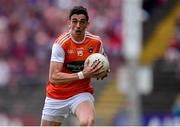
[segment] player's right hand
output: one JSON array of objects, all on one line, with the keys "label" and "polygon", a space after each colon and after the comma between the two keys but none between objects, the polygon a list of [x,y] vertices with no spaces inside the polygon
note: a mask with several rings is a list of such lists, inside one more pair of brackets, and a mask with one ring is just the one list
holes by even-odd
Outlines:
[{"label": "player's right hand", "polygon": [[101,74],[100,70],[101,70],[103,66],[101,62],[99,60],[95,61],[91,66],[89,66],[89,62],[88,60],[84,67],[83,71],[82,71],[85,77],[86,78],[90,78],[94,76],[99,74],[100,72]]}]

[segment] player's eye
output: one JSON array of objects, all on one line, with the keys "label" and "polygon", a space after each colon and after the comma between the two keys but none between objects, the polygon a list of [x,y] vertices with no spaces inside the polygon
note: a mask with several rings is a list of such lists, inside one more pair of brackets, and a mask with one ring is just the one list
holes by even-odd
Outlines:
[{"label": "player's eye", "polygon": [[84,25],[85,23],[84,19],[83,21],[80,21],[80,25]]},{"label": "player's eye", "polygon": [[79,21],[76,20],[72,20],[72,23],[75,24]]}]

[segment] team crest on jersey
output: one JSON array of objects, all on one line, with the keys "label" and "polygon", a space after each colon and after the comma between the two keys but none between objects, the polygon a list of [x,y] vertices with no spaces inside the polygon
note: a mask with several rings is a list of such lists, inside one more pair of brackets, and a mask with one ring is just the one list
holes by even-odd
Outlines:
[{"label": "team crest on jersey", "polygon": [[83,54],[83,48],[77,48],[77,54],[78,56],[82,56]]},{"label": "team crest on jersey", "polygon": [[93,47],[89,47],[88,50],[89,53],[92,53],[93,51]]}]

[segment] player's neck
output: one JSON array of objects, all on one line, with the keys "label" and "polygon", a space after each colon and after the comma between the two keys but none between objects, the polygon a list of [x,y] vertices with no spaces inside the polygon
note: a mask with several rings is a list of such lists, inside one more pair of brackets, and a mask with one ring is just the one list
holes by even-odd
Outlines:
[{"label": "player's neck", "polygon": [[72,35],[72,36],[74,40],[79,42],[83,40],[84,39],[84,35]]}]

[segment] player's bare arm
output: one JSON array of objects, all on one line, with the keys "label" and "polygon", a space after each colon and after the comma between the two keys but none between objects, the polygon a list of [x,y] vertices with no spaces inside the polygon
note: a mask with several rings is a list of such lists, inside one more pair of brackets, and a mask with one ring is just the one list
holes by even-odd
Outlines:
[{"label": "player's bare arm", "polygon": [[[57,62],[55,62],[51,61],[50,63],[49,78],[50,82],[54,85],[56,85],[60,83],[66,83],[74,81],[79,80],[79,78],[77,74],[78,73],[65,73],[61,72],[61,71],[63,67],[63,63]],[[102,66],[102,64],[98,61],[97,61],[91,66],[85,65],[85,66],[82,72],[85,78],[89,78],[93,76],[93,75],[97,75],[98,73],[102,73],[98,71],[101,70]]]}]

